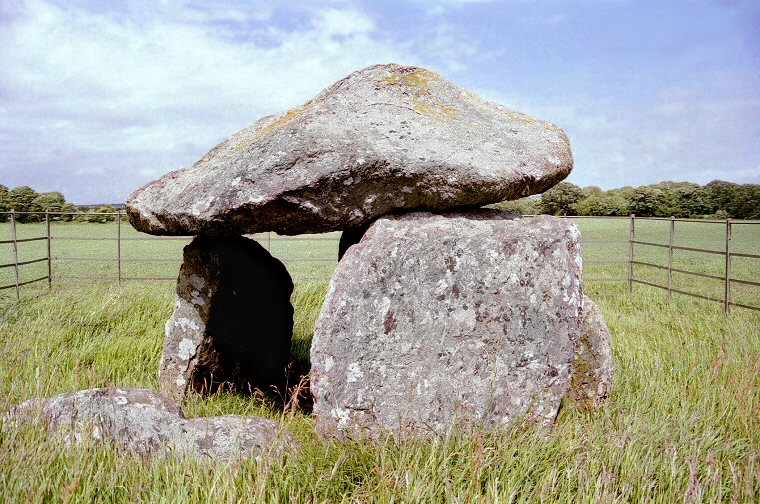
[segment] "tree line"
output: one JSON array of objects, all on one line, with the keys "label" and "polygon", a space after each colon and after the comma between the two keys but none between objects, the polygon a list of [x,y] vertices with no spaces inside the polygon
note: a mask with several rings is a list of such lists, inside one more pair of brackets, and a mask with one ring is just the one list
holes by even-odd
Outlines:
[{"label": "tree line", "polygon": [[[541,195],[497,204],[500,208],[525,215],[538,214],[594,216],[626,216],[632,213],[642,217],[663,217],[760,219],[760,184],[738,184],[719,180],[715,180],[703,186],[688,182],[665,182],[637,187],[628,186],[605,191],[596,186],[582,187],[566,182],[561,182]],[[12,189],[0,184],[0,212],[5,212],[14,209],[18,212],[86,212],[84,216],[61,215],[52,217],[59,221],[106,222],[115,220],[114,215],[105,215],[117,211],[112,205],[104,205],[97,208],[79,207],[67,201],[61,192],[38,193],[30,187],[22,186]],[[43,215],[18,215],[18,222],[31,222],[43,220]],[[0,214],[0,222],[9,220],[7,214]]]},{"label": "tree line", "polygon": [[501,208],[526,215],[537,214],[595,216],[626,216],[632,214],[643,217],[715,218],[760,219],[760,184],[738,184],[719,180],[715,180],[703,186],[688,182],[665,182],[637,187],[624,187],[605,191],[596,186],[580,187],[568,182],[561,182],[538,197],[530,197],[499,204]]},{"label": "tree line", "polygon": [[[29,186],[20,186],[11,190],[7,186],[0,184],[0,222],[5,222],[9,220],[9,215],[5,213],[12,209],[18,212],[48,212],[55,213],[62,212],[62,215],[50,215],[53,220],[103,223],[115,220],[114,215],[105,215],[117,211],[112,205],[104,205],[97,208],[79,207],[71,202],[67,202],[63,194],[59,192],[48,192],[38,193]],[[21,214],[17,216],[17,222],[38,222],[44,220],[44,214],[29,215]],[[75,212],[83,212],[87,215],[67,215]]]}]

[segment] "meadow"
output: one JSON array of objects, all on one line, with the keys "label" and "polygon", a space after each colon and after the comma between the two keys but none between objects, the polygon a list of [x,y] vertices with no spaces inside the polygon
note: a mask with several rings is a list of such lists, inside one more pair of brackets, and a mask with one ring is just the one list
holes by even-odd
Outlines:
[{"label": "meadow", "polygon": [[[301,443],[298,452],[282,460],[246,460],[224,463],[156,456],[148,459],[122,452],[115,446],[85,445],[73,450],[56,438],[49,438],[39,425],[0,431],[0,501],[63,502],[119,501],[392,502],[757,502],[760,498],[760,312],[735,308],[727,319],[721,304],[677,295],[670,304],[664,291],[636,284],[631,295],[626,286],[628,243],[594,243],[629,238],[627,219],[581,220],[586,292],[599,303],[611,331],[616,374],[608,406],[597,412],[579,412],[564,404],[551,432],[526,425],[501,434],[458,433],[431,441],[402,443],[323,440],[314,433],[312,419],[304,405],[222,394],[183,403],[187,415],[254,414],[283,420]],[[52,240],[53,257],[89,257],[88,261],[59,259],[53,262],[53,288],[43,282],[22,288],[22,302],[12,303],[12,288],[0,294],[0,411],[29,398],[109,385],[155,388],[165,320],[172,314],[173,281],[126,280],[116,285],[116,241]],[[293,357],[307,366],[311,335],[337,255],[337,235],[281,240],[261,234],[256,238],[287,264],[297,285],[292,300],[296,311]],[[122,242],[123,259],[153,258],[123,261],[123,277],[176,277],[185,240],[151,240],[122,225],[122,237],[139,238]],[[675,236],[678,245],[723,250],[725,226],[679,222]],[[724,257],[681,251],[673,255],[674,267],[722,276]],[[52,236],[116,238],[116,224],[55,223]],[[723,282],[674,274],[674,286],[718,299],[723,296]],[[734,225],[732,252],[760,252],[760,225]],[[668,221],[637,221],[637,240],[668,244]],[[760,259],[733,258],[732,277],[759,280]],[[636,260],[667,265],[667,249],[636,246]],[[760,288],[735,284],[732,300],[760,306]],[[666,285],[666,271],[636,265],[634,277]],[[20,261],[47,255],[45,241],[20,244]],[[48,274],[45,262],[22,267],[22,281]],[[44,224],[19,225],[19,238],[45,235]],[[0,286],[13,282],[11,268],[0,269]],[[0,264],[10,262],[10,247],[0,244]],[[61,276],[108,276],[108,280],[74,280]],[[0,240],[7,239],[8,224],[0,224]]]}]

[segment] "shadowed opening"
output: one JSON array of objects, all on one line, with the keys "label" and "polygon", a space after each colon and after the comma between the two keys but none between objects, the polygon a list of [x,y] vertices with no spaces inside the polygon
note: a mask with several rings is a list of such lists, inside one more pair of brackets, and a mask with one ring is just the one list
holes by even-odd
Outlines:
[{"label": "shadowed opening", "polygon": [[293,330],[293,309],[290,300],[294,284],[284,265],[255,241],[244,237],[233,236],[219,238],[197,237],[193,243],[203,251],[203,259],[218,276],[218,286],[210,302],[207,330],[208,338],[204,339],[198,352],[198,361],[192,379],[193,389],[213,393],[221,384],[242,393],[258,390],[280,393],[284,391]]}]

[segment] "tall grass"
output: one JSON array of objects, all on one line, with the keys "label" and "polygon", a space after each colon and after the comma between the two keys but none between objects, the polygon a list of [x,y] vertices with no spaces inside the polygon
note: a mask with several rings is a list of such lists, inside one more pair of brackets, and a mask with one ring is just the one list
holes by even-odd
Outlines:
[{"label": "tall grass", "polygon": [[[497,435],[461,434],[425,442],[398,443],[324,440],[315,435],[310,416],[302,411],[285,411],[269,403],[224,394],[183,404],[188,415],[255,414],[283,420],[301,442],[297,453],[282,460],[246,460],[224,463],[166,457],[142,458],[103,444],[69,448],[36,425],[0,431],[0,501],[9,501],[282,502],[440,502],[507,502],[538,501],[571,502],[712,502],[716,501],[757,502],[760,498],[759,432],[760,316],[738,309],[727,321],[719,305],[677,297],[671,305],[662,294],[641,286],[631,296],[615,285],[588,284],[586,290],[600,304],[613,336],[615,379],[609,404],[599,412],[579,412],[564,406],[551,432],[529,427]],[[114,384],[154,388],[165,319],[170,315],[173,295],[170,284],[122,287],[97,285],[63,288],[0,309],[0,406],[4,409],[29,397]],[[292,296],[297,316],[293,348],[296,358],[306,366],[312,328],[325,292],[324,285],[301,285]]]}]

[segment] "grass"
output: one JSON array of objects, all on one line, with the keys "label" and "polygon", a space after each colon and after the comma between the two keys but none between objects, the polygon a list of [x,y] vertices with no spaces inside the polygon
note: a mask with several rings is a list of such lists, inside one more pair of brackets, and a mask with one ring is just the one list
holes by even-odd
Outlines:
[{"label": "grass", "polygon": [[[616,374],[608,406],[598,412],[579,412],[564,406],[551,432],[528,427],[497,435],[463,434],[426,442],[398,443],[324,440],[315,435],[309,414],[227,394],[184,402],[187,415],[255,414],[283,420],[300,441],[300,451],[284,460],[219,463],[161,457],[141,458],[108,445],[86,445],[73,450],[35,425],[0,432],[0,501],[110,501],[407,502],[511,502],[534,501],[571,502],[757,502],[760,498],[760,396],[760,313],[736,308],[727,320],[719,304],[678,296],[670,304],[662,291],[636,285],[632,296],[621,283],[587,282],[585,291],[600,304],[611,331]],[[29,290],[20,304],[0,303],[0,411],[35,395],[46,396],[73,390],[110,385],[155,387],[164,323],[172,311],[173,283],[56,283],[50,292]],[[294,266],[296,319],[293,351],[300,360],[307,358],[313,325],[325,292],[325,283],[301,280],[312,273]],[[627,256],[627,246],[588,244],[584,250],[586,276],[625,278],[625,265],[589,263]],[[627,222],[581,223],[585,239],[616,239],[627,234]],[[294,254],[327,254],[334,241],[317,242],[281,242]],[[60,233],[81,231],[111,233],[113,226],[56,224]],[[86,254],[108,253],[103,242],[54,242],[54,246],[87,246]],[[722,241],[698,230],[683,237],[711,249]],[[150,242],[139,252],[152,252],[154,246],[168,247],[159,253],[179,253],[182,241]],[[758,231],[736,241],[754,252],[758,251]],[[641,228],[642,240],[661,241],[660,228]],[[706,271],[718,265],[694,257],[694,267]],[[757,278],[757,267],[750,265],[736,273]],[[162,264],[164,275],[176,274],[178,263]],[[755,292],[743,292],[750,304],[760,304]],[[702,293],[702,284],[686,286]]]}]

